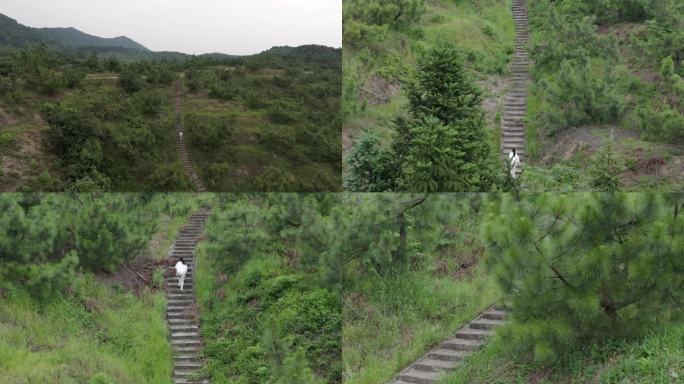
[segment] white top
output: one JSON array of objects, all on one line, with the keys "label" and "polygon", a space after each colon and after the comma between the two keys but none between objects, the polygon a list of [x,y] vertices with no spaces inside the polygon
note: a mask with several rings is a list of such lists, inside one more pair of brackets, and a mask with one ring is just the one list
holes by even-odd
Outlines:
[{"label": "white top", "polygon": [[176,271],[177,275],[182,275],[187,273],[188,268],[187,264],[185,264],[180,261],[178,261],[175,266]]},{"label": "white top", "polygon": [[516,166],[520,163],[519,155],[516,153],[514,156],[513,152],[509,152],[509,158],[511,161],[511,165],[515,167]]}]

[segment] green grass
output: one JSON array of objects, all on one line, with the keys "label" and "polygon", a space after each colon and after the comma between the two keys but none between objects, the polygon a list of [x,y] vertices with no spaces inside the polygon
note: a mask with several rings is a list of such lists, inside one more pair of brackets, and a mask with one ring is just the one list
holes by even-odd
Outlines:
[{"label": "green grass", "polygon": [[489,384],[520,383],[590,383],[613,384],[623,383],[638,384],[655,384],[684,383],[684,323],[677,323],[654,330],[645,337],[631,340],[618,340],[602,343],[590,343],[581,348],[566,353],[556,364],[549,366],[541,366],[527,362],[524,356],[510,358],[504,354],[502,346],[503,341],[496,339],[491,342],[481,351],[471,356],[448,378],[443,381],[444,384],[484,383]]},{"label": "green grass", "polygon": [[[351,278],[344,288],[344,302],[343,361],[345,369],[345,383],[358,384],[374,384],[387,382],[402,369],[444,340],[486,308],[498,301],[500,295],[494,279],[486,273],[481,262],[482,248],[478,239],[479,218],[463,216],[452,228],[455,238],[444,248],[427,255],[420,256],[424,261],[407,272],[394,276],[358,276]],[[471,265],[466,271],[461,269],[461,264]]]},{"label": "green grass", "polygon": [[426,274],[412,273],[389,279],[362,282],[348,290],[345,296],[345,314],[343,358],[345,369],[345,383],[360,384],[371,384],[387,382],[400,370],[418,358],[432,347],[447,338],[497,299],[497,290],[492,279],[478,271],[470,278],[463,280],[454,280],[450,278],[436,278]]},{"label": "green grass", "polygon": [[113,383],[171,383],[171,347],[167,340],[167,329],[164,319],[165,300],[162,294],[144,292],[140,298],[116,288],[102,285],[90,274],[78,276],[73,282],[73,288],[65,293],[53,292],[48,300],[33,299],[21,288],[11,288],[4,291],[0,304],[0,382],[11,384],[36,383],[95,383],[92,378],[97,375],[108,378]]}]

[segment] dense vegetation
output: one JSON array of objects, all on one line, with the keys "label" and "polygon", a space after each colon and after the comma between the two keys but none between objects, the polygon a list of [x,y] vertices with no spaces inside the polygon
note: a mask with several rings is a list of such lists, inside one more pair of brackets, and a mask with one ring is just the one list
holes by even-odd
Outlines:
[{"label": "dense vegetation", "polygon": [[682,199],[677,195],[629,194],[584,194],[555,196],[544,194],[516,200],[508,196],[490,199],[482,232],[488,269],[496,278],[513,313],[513,321],[499,330],[499,337],[481,352],[468,359],[447,382],[452,383],[566,382],[637,383],[679,383],[683,374],[681,357],[684,352],[684,326],[681,303],[684,292],[682,277]]},{"label": "dense vegetation", "polygon": [[[530,19],[533,41],[530,50],[534,64],[528,121],[527,144],[528,156],[542,168],[550,168],[550,173],[532,168],[523,182],[531,189],[567,188],[607,190],[586,172],[596,163],[612,162],[615,166],[603,168],[619,180],[621,188],[640,189],[655,187],[675,189],[681,186],[684,173],[677,164],[681,161],[681,150],[668,144],[679,144],[684,134],[684,83],[682,25],[684,5],[678,0],[637,0],[623,1],[601,0],[530,1]],[[599,150],[604,143],[616,146],[612,158],[602,158]],[[572,144],[572,136],[579,136],[580,145]]]},{"label": "dense vegetation", "polygon": [[94,53],[67,53],[45,46],[0,51],[0,93],[2,97],[0,153],[9,157],[0,174],[4,189],[91,191],[171,191],[192,189],[179,159],[173,122],[174,81],[182,71],[187,71],[188,87],[196,93],[187,102],[185,121],[189,146],[199,172],[211,188],[228,190],[338,190],[340,185],[339,140],[339,50],[322,47],[291,48],[281,55],[267,54],[235,59],[192,58],[185,61],[163,60],[123,62],[113,56],[101,58]]},{"label": "dense vegetation", "polygon": [[163,315],[165,305],[163,296],[146,288],[134,294],[115,279],[105,279],[138,256],[156,258],[164,255],[164,251],[148,246],[151,239],[161,233],[168,234],[166,226],[177,230],[177,218],[182,219],[196,204],[181,196],[67,195],[1,194],[0,199],[0,234],[0,371],[0,381],[16,383],[34,382],[107,384],[114,383],[168,383],[172,368],[168,334]]},{"label": "dense vegetation", "polygon": [[184,108],[184,122],[191,153],[203,178],[211,189],[224,191],[241,190],[280,191],[338,191],[341,185],[340,144],[341,119],[339,109],[341,67],[341,50],[318,46],[302,46],[297,48],[281,47],[253,57],[227,59],[220,62],[201,60],[193,61],[188,65],[186,85],[190,93]]},{"label": "dense vegetation", "polygon": [[205,374],[214,383],[342,383],[341,338],[342,319],[340,298],[336,286],[335,264],[328,258],[317,234],[325,229],[318,226],[318,222],[307,222],[312,218],[327,214],[337,200],[336,195],[286,195],[221,196],[221,209],[217,208],[207,224],[207,240],[201,245],[198,275],[198,293],[201,311],[202,333],[206,343],[205,352],[208,359]]},{"label": "dense vegetation", "polygon": [[483,108],[485,96],[475,81],[485,79],[492,81],[506,72],[509,56],[513,51],[513,25],[507,1],[443,1],[401,0],[381,2],[372,0],[351,0],[344,3],[344,37],[345,45],[343,94],[345,174],[345,188],[355,191],[484,191],[510,188],[510,182],[498,160],[498,130],[494,115],[497,111]]}]

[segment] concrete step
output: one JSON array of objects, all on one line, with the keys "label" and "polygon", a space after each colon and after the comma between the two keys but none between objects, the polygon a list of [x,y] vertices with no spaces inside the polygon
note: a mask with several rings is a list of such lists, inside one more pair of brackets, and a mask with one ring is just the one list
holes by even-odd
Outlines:
[{"label": "concrete step", "polygon": [[174,360],[177,365],[177,363],[181,363],[188,362],[186,363],[196,362],[200,362],[201,358],[199,354],[178,354],[174,356]]},{"label": "concrete step", "polygon": [[502,325],[505,324],[505,321],[499,320],[494,320],[482,318],[481,318],[471,322],[469,326],[472,328],[479,329],[485,329],[490,330]]},{"label": "concrete step", "polygon": [[195,332],[175,332],[171,334],[171,339],[174,340],[195,340],[199,341],[199,334],[196,330]]},{"label": "concrete step", "polygon": [[469,355],[469,352],[465,351],[440,348],[435,350],[428,352],[427,356],[432,359],[437,360],[441,360],[457,362]]},{"label": "concrete step", "polygon": [[509,314],[505,311],[494,309],[493,309],[486,312],[482,315],[482,318],[492,320],[505,320],[508,315]]},{"label": "concrete step", "polygon": [[194,380],[190,380],[183,378],[178,378],[174,380],[174,384],[209,384],[209,381],[205,379],[200,380],[198,381]]},{"label": "concrete step", "polygon": [[197,346],[201,345],[201,341],[197,338],[193,339],[172,339],[171,342],[173,346],[184,347]]},{"label": "concrete step", "polygon": [[412,364],[411,368],[418,370],[436,372],[453,370],[457,364],[457,361],[444,360],[427,358],[423,358],[413,364]]},{"label": "concrete step", "polygon": [[472,328],[466,328],[459,331],[456,335],[457,338],[476,340],[484,340],[493,334],[493,330],[487,330]]},{"label": "concrete step", "polygon": [[400,374],[399,377],[402,380],[408,383],[421,384],[431,384],[436,383],[443,374],[440,372],[422,371],[414,369],[408,369]]},{"label": "concrete step", "polygon": [[204,366],[205,365],[201,362],[197,361],[189,361],[185,362],[178,362],[174,363],[174,368],[180,370],[197,370]]},{"label": "concrete step", "polygon": [[173,313],[167,313],[167,315],[166,315],[168,319],[193,319],[194,322],[194,314],[190,313],[179,312],[175,312]]},{"label": "concrete step", "polygon": [[199,328],[196,324],[188,323],[190,324],[180,325],[169,325],[169,328],[172,333],[177,332],[199,332]]},{"label": "concrete step", "polygon": [[198,353],[202,350],[201,349],[199,345],[183,346],[173,345],[173,349],[177,354],[181,354],[186,355],[189,353]]},{"label": "concrete step", "polygon": [[483,344],[483,340],[477,340],[457,338],[455,337],[444,342],[441,344],[441,348],[462,351],[474,351],[479,349]]}]

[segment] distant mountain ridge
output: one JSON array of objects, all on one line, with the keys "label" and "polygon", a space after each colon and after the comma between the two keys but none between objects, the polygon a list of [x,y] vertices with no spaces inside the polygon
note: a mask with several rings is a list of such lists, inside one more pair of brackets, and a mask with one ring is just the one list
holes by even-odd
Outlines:
[{"label": "distant mountain ridge", "polygon": [[112,38],[104,38],[88,34],[72,27],[64,28],[33,28],[22,25],[15,20],[5,15],[0,14],[0,44],[12,47],[21,47],[31,44],[37,44],[44,43],[69,48],[94,48],[98,49],[107,48],[120,48],[143,52],[152,52],[142,45],[127,37],[123,36]]},{"label": "distant mountain ridge", "polygon": [[[221,53],[208,53],[200,55],[193,55],[177,52],[157,52],[150,50],[141,44],[125,36],[121,36],[113,38],[104,38],[88,34],[72,27],[62,28],[32,28],[21,24],[6,15],[0,14],[0,46],[6,46],[16,48],[24,47],[31,44],[47,44],[61,50],[75,52],[91,52],[101,55],[113,55],[121,59],[135,60],[140,59],[181,59],[193,56],[219,59],[241,56]],[[341,55],[341,49],[318,45],[305,45],[297,47],[283,46],[275,46],[257,55],[299,56],[316,61],[324,57],[333,57]]]},{"label": "distant mountain ridge", "polygon": [[33,29],[46,38],[60,43],[64,45],[78,47],[118,47],[148,52],[151,50],[125,36],[121,36],[113,38],[104,38],[88,34],[72,27],[67,28],[41,28]]}]

